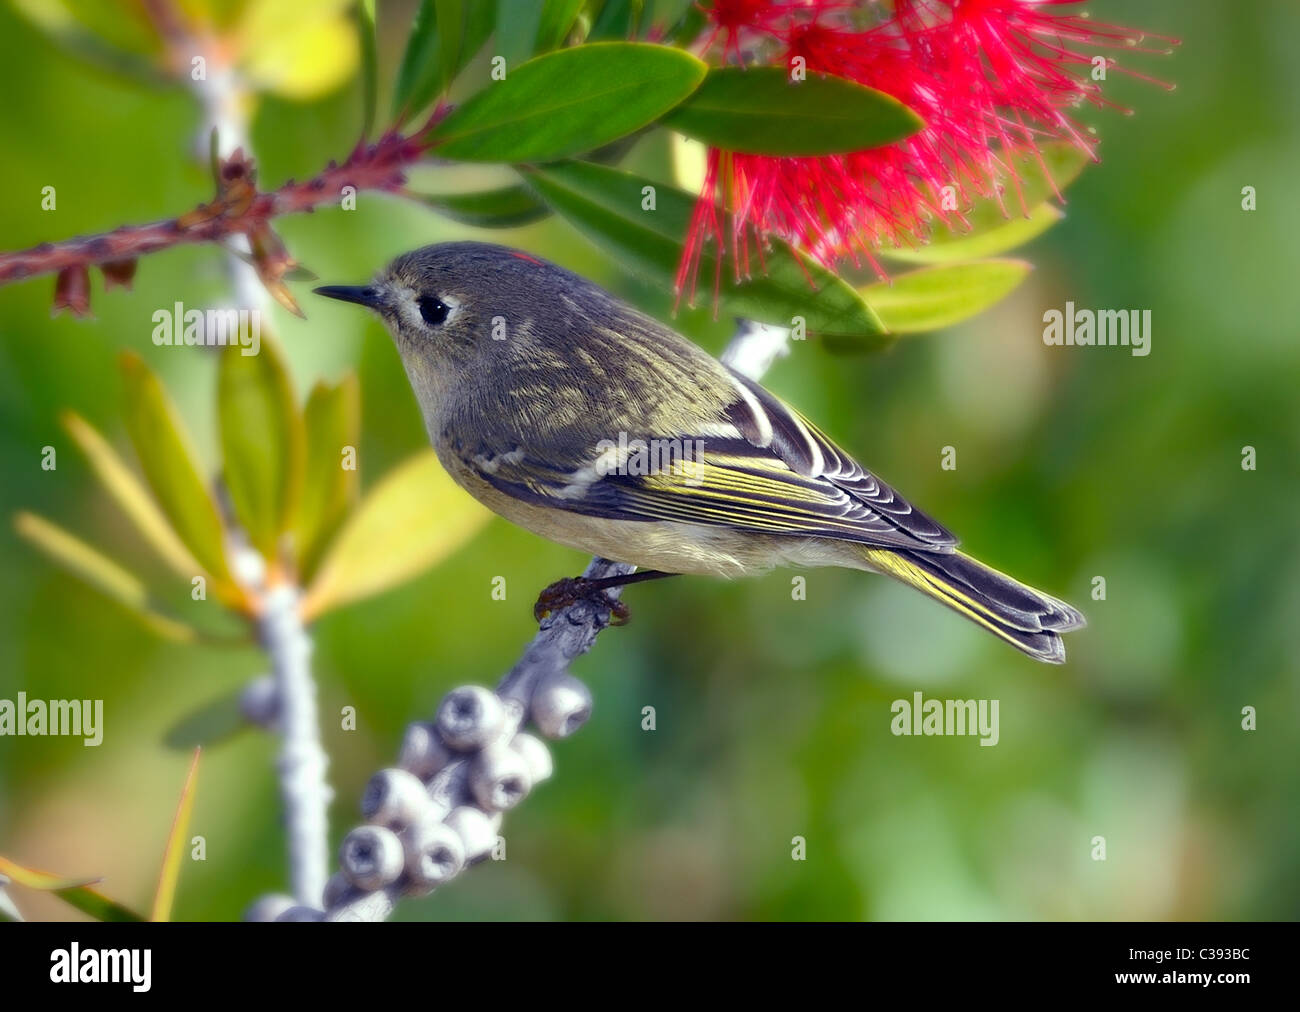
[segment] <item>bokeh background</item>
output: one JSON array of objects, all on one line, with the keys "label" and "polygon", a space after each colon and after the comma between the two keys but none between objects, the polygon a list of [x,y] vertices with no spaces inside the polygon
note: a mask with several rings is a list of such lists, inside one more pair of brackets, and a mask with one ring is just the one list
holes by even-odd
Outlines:
[{"label": "bokeh background", "polygon": [[[1069,665],[1043,668],[901,586],[853,572],[811,572],[806,601],[792,601],[790,572],[734,585],[688,578],[631,589],[632,624],[606,634],[576,668],[597,698],[590,725],[555,749],[557,775],[507,819],[508,861],[480,866],[431,898],[402,906],[402,919],[1133,919],[1293,919],[1300,911],[1300,669],[1293,644],[1300,599],[1298,312],[1300,115],[1299,10],[1291,2],[1098,2],[1094,14],[1181,37],[1177,55],[1132,60],[1177,90],[1114,78],[1110,94],[1137,114],[1095,113],[1104,158],[1070,189],[1066,220],[1022,252],[1038,269],[1010,299],[968,324],[864,357],[835,356],[807,342],[769,372],[767,383],[961,536],[970,552],[1084,608],[1091,625],[1069,639]],[[0,854],[68,875],[103,875],[109,895],[146,909],[188,758],[161,741],[179,717],[266,670],[257,650],[168,645],[21,542],[0,524],[0,697],[104,698],[108,731],[98,750],[66,738],[0,738]],[[146,558],[57,424],[60,409],[76,408],[125,449],[117,352],[133,348],[164,376],[209,461],[215,461],[214,360],[201,352],[152,346],[150,313],[179,299],[194,307],[223,299],[228,275],[217,249],[183,248],[145,259],[132,292],[95,293],[93,321],[50,316],[51,279],[0,288],[0,516],[33,508],[143,568]],[[335,841],[352,822],[364,780],[393,759],[403,728],[458,683],[494,683],[532,634],[531,603],[539,587],[582,568],[584,558],[495,520],[443,564],[411,583],[322,620],[315,654],[332,765]],[[0,4],[3,249],[175,214],[210,196],[210,180],[195,159],[198,108],[181,88],[142,87],[77,60],[8,4]],[[229,919],[286,881],[271,737],[251,731],[205,752],[192,831],[207,837],[207,860],[184,865],[176,917]],[[558,260],[668,319],[671,296],[636,283],[555,218],[509,233],[476,233],[394,199],[363,194],[355,213],[332,210],[280,221],[289,246],[326,282],[361,282],[394,254],[441,238],[482,235]],[[275,316],[299,389],[355,368],[363,386],[362,483],[369,483],[425,444],[417,409],[385,332],[364,314],[317,300],[296,286],[310,319]],[[263,95],[252,116],[252,145],[264,184],[305,177],[350,148],[359,125],[357,82],[345,71],[298,96]],[[1151,309],[1153,354],[1043,346],[1042,313],[1070,299],[1080,307]],[[892,736],[889,704],[914,693],[1000,699],[1001,742]],[[733,325],[695,311],[676,323],[716,353]],[[384,4],[382,66],[395,67],[407,4]],[[641,141],[628,164],[665,177],[668,147],[654,136]],[[16,898],[31,917],[63,916],[69,908],[20,890]],[[58,211],[39,209],[44,185],[57,186]],[[338,729],[342,706],[357,708],[357,731]],[[41,471],[44,445],[58,447],[59,469]],[[1258,211],[1242,211],[1242,186],[1257,188]],[[639,729],[645,705],[657,707],[657,731]],[[807,838],[807,861],[791,861],[792,837]],[[1241,730],[1246,705],[1258,708],[1258,731]],[[957,447],[957,470],[939,467],[945,445]],[[1256,447],[1258,470],[1241,469],[1243,446]],[[506,577],[507,600],[491,600],[492,577]],[[1108,842],[1104,863],[1089,856],[1096,835]],[[1092,600],[1093,577],[1106,578],[1106,601]],[[490,170],[457,186],[496,182]]]}]

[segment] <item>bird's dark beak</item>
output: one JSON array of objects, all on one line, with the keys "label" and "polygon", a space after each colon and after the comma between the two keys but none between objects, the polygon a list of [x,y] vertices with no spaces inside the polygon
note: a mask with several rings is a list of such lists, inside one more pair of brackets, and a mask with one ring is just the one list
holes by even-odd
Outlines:
[{"label": "bird's dark beak", "polygon": [[373,309],[379,309],[383,303],[384,290],[378,286],[370,285],[368,286],[324,286],[315,288],[313,293],[341,301],[358,304]]}]

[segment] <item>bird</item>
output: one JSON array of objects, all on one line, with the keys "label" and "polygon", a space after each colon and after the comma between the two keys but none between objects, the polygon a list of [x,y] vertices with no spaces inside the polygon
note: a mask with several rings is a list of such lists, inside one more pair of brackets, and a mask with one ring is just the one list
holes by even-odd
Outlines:
[{"label": "bird", "polygon": [[635,573],[598,580],[568,579],[551,586],[538,601],[539,618],[553,604],[625,583],[677,574],[741,578],[777,567],[842,567],[885,574],[926,594],[1038,661],[1063,663],[1063,634],[1086,624],[1081,612],[958,551],[957,537],[856,461],[808,419],[757,382],[738,373],[668,326],[573,272],[523,251],[481,242],[455,241],[429,245],[397,257],[368,284],[320,286],[316,294],[364,306],[379,315],[393,338],[437,456],[447,473],[474,498],[507,520],[564,546],[639,568]]}]

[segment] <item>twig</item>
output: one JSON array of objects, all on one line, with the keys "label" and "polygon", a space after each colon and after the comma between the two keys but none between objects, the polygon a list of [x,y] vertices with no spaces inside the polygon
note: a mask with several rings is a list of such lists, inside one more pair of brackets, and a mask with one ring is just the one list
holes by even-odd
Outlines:
[{"label": "twig", "polygon": [[[362,800],[362,814],[369,822],[347,834],[340,856],[341,869],[325,888],[324,907],[276,896],[261,897],[244,915],[250,920],[378,921],[386,919],[403,895],[425,895],[456,876],[465,866],[487,859],[495,846],[502,815],[552,772],[549,750],[537,737],[519,730],[528,722],[549,739],[568,737],[584,724],[592,709],[590,691],[568,671],[571,662],[589,650],[610,620],[610,608],[583,599],[549,615],[512,669],[501,680],[495,693],[475,685],[454,690],[442,700],[435,722],[409,725],[398,768],[384,770],[373,777]],[[788,330],[741,320],[739,329],[721,358],[734,370],[755,379],[788,350]],[[632,573],[636,567],[594,558],[583,575],[594,579]],[[606,592],[617,598],[618,588]]]}]

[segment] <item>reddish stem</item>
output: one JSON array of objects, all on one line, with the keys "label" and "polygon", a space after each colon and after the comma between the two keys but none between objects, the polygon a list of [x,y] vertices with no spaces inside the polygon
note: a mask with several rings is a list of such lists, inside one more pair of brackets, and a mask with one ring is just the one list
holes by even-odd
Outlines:
[{"label": "reddish stem", "polygon": [[422,139],[441,113],[435,113],[431,121],[408,136],[390,132],[371,145],[359,145],[342,165],[332,164],[308,181],[287,183],[275,190],[255,193],[252,199],[233,206],[218,200],[179,217],[149,224],[123,226],[105,233],[43,244],[21,251],[0,253],[0,285],[67,269],[130,260],[181,244],[218,242],[237,234],[249,235],[277,216],[315,209],[319,205],[339,199],[344,186],[353,186],[358,190],[399,191],[405,184],[405,169],[425,155],[429,146]]}]

